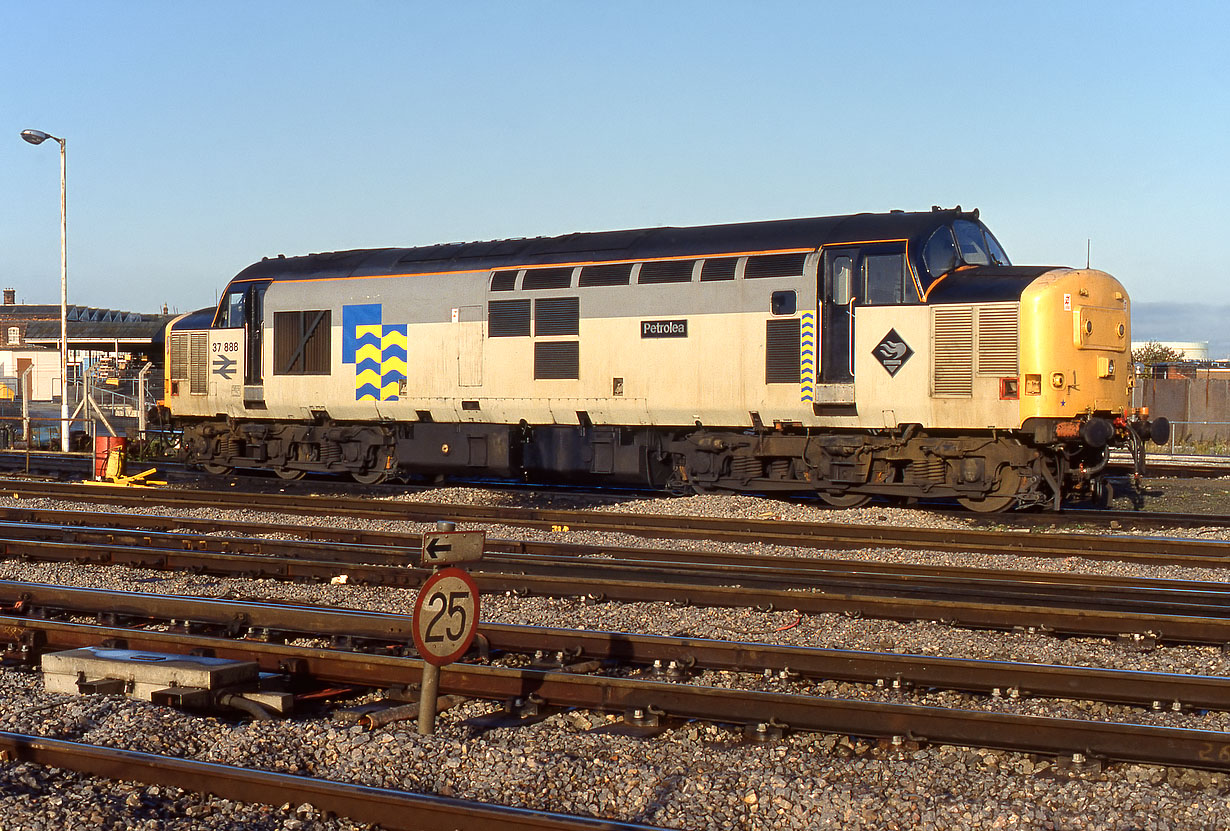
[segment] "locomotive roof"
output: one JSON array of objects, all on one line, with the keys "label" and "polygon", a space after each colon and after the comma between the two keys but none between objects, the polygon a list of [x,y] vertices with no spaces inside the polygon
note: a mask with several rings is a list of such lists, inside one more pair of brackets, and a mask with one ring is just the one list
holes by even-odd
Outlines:
[{"label": "locomotive roof", "polygon": [[958,218],[977,220],[978,211],[964,212],[960,208],[922,212],[863,213],[850,215],[683,227],[665,227],[567,234],[559,236],[442,244],[410,248],[379,248],[312,254],[304,256],[267,258],[244,269],[234,281],[330,279],[401,274],[477,271],[540,265],[584,263],[807,249],[815,249],[826,244],[882,240],[922,241],[937,227]]}]

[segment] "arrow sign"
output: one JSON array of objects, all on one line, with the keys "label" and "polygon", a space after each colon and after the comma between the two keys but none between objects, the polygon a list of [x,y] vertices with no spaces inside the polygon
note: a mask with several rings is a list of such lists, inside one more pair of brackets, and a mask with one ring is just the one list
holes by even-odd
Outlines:
[{"label": "arrow sign", "polygon": [[486,533],[477,531],[452,531],[423,533],[421,565],[425,567],[455,563],[480,560],[485,546]]}]

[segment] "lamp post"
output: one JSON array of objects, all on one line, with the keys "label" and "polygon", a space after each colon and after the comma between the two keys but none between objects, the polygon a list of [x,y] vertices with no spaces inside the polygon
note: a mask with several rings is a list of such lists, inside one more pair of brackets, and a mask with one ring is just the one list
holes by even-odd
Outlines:
[{"label": "lamp post", "polygon": [[38,130],[22,130],[21,138],[33,145],[38,145],[49,139],[56,141],[60,145],[61,177],[61,336],[60,342],[61,384],[61,446],[63,452],[69,452],[69,418],[68,385],[67,284],[66,211],[66,140]]}]

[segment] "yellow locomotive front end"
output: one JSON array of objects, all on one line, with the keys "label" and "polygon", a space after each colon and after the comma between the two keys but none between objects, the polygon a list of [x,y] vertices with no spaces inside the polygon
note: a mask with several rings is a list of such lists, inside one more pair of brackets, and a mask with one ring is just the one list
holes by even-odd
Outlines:
[{"label": "yellow locomotive front end", "polygon": [[1021,420],[1033,418],[1059,419],[1088,418],[1095,415],[1121,415],[1131,404],[1130,301],[1121,284],[1107,273],[1091,269],[1056,269],[1038,278],[1022,293],[1020,319]]},{"label": "yellow locomotive front end", "polygon": [[1137,473],[1143,473],[1143,440],[1164,441],[1169,429],[1164,419],[1149,421],[1147,411],[1132,408],[1133,366],[1131,356],[1130,300],[1123,286],[1111,275],[1095,269],[1058,269],[1043,273],[1022,292],[1020,311],[1020,349],[1019,404],[1022,425],[1043,443],[1066,446],[1069,463],[1066,477],[1072,489],[1099,492],[1103,485],[1101,475],[1113,446],[1130,448],[1137,463]]}]

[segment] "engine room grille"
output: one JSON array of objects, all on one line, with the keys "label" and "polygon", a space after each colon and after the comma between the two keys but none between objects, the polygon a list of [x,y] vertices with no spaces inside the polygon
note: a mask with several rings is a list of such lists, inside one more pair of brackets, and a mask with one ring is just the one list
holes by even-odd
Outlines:
[{"label": "engine room grille", "polygon": [[522,288],[526,290],[543,289],[568,288],[571,284],[573,269],[569,267],[563,268],[548,268],[528,270],[522,280]]},{"label": "engine room grille", "polygon": [[274,363],[273,367],[275,375],[287,375],[328,374],[330,370],[331,342],[331,310],[297,310],[274,313]]},{"label": "engine room grille", "polygon": [[806,253],[782,254],[748,257],[744,275],[746,279],[777,277],[799,276],[803,275]]},{"label": "engine room grille", "polygon": [[534,300],[534,317],[535,335],[540,336],[575,335],[579,334],[579,298],[575,297],[565,298],[545,298]]},{"label": "engine room grille", "polygon": [[1018,373],[1018,310],[1016,304],[1009,306],[979,308],[977,314],[977,369],[979,374],[1014,376]]},{"label": "engine room grille", "polygon": [[766,384],[779,383],[800,383],[801,326],[799,319],[787,319],[766,321]]},{"label": "engine room grille", "polygon": [[511,291],[515,289],[516,279],[518,275],[518,270],[506,270],[494,272],[491,280],[490,291]]},{"label": "engine room grille", "polygon": [[708,259],[703,261],[700,280],[704,282],[734,280],[739,257]]},{"label": "engine room grille", "polygon": [[683,282],[690,282],[695,260],[664,260],[662,261],[653,261],[642,264],[638,280],[642,284],[653,284]]},{"label": "engine room grille", "polygon": [[535,342],[534,359],[534,379],[579,379],[579,341],[566,341],[564,342]]},{"label": "engine room grille", "polygon": [[969,307],[932,307],[932,336],[934,352],[933,363],[932,394],[936,396],[971,396],[973,375],[973,309]]},{"label": "engine room grille", "polygon": [[530,317],[531,307],[529,298],[504,301],[490,301],[488,305],[488,336],[493,338],[498,337],[530,336]]},{"label": "engine room grille", "polygon": [[579,287],[629,285],[630,277],[633,264],[628,263],[586,266],[581,269],[579,280]]}]

